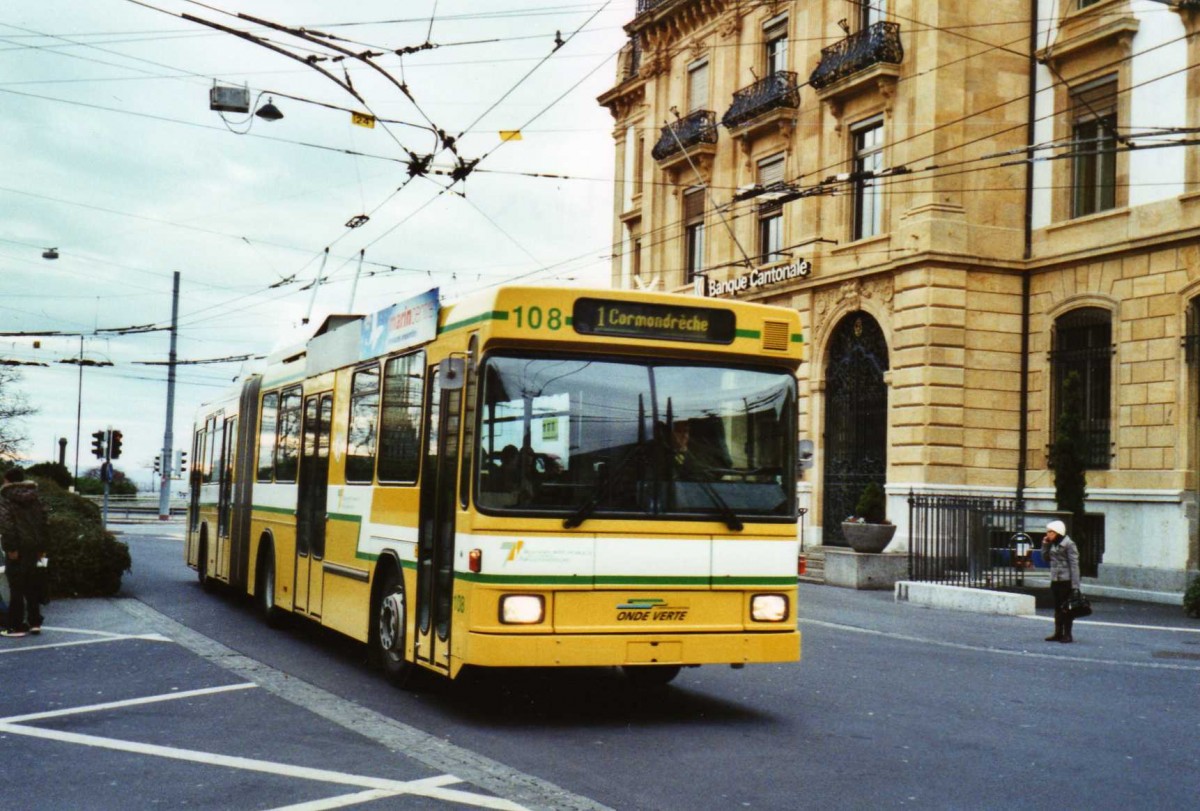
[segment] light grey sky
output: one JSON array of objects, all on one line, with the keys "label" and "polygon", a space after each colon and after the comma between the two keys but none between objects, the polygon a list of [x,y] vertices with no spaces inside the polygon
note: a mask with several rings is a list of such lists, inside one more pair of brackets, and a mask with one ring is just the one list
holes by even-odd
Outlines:
[{"label": "light grey sky", "polygon": [[[310,333],[329,312],[346,312],[360,249],[366,258],[353,309],[366,313],[436,285],[449,298],[510,279],[555,283],[608,283],[613,163],[612,118],[594,99],[615,82],[615,54],[626,38],[620,27],[634,16],[634,0],[433,0],[328,2],[265,0],[205,4],[180,0],[7,0],[0,22],[0,332],[58,332],[62,335],[0,337],[0,359],[48,364],[22,367],[22,389],[39,414],[25,421],[30,463],[57,458],[58,437],[68,438],[67,466],[74,468],[80,367],[60,362],[82,356],[111,366],[83,368],[79,472],[94,467],[89,434],[110,425],[123,431],[125,452],[117,465],[144,487],[163,441],[166,410],[166,367],[170,339],[166,331],[121,335],[105,330],[170,323],[172,271],[181,272],[178,358],[187,361],[260,354]],[[385,52],[374,61],[409,89],[413,99],[358,60],[315,63],[359,92],[376,116],[406,122],[368,129],[351,125],[349,113],[287,98],[282,93],[358,111],[364,104],[312,68],[266,48],[180,17],[185,13],[259,36],[302,57],[333,52],[235,16],[239,13],[335,35],[347,50]],[[192,415],[243,370],[238,362],[179,367],[173,446],[188,447]],[[286,117],[274,123],[208,110],[212,80],[249,86],[252,102],[273,98]],[[483,161],[448,193],[446,176],[408,177],[409,156],[436,153],[432,167],[449,171],[455,160],[431,129],[456,136],[459,156]],[[327,246],[331,252],[314,302],[311,288]],[[522,129],[522,140],[503,142],[498,131]],[[429,42],[437,46],[401,56],[393,52]],[[371,218],[355,230],[344,225],[360,213]],[[529,173],[564,175],[572,179],[529,177]],[[61,258],[41,258],[53,246]]]}]

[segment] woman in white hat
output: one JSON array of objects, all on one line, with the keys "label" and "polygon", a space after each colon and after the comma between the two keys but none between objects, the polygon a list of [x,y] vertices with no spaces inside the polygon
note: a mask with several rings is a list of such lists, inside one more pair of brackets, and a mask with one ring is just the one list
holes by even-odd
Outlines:
[{"label": "woman in white hat", "polygon": [[1045,640],[1066,643],[1073,643],[1072,630],[1073,620],[1066,613],[1066,604],[1074,592],[1080,589],[1079,553],[1076,544],[1067,536],[1065,523],[1058,520],[1052,520],[1047,525],[1042,547],[1042,555],[1050,562],[1051,586],[1055,607],[1055,632]]}]

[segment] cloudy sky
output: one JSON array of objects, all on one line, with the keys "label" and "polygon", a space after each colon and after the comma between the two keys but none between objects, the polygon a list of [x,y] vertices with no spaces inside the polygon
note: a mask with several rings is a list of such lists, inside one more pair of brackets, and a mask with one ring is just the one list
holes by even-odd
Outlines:
[{"label": "cloudy sky", "polygon": [[[75,465],[77,423],[81,433],[80,473],[92,467],[90,432],[110,426],[123,430],[125,451],[117,466],[145,487],[164,437],[169,332],[173,272],[180,273],[178,359],[173,446],[186,448],[194,409],[226,387],[244,368],[239,362],[193,363],[268,352],[307,334],[330,312],[347,312],[361,250],[364,264],[352,308],[365,313],[435,286],[448,298],[515,278],[548,283],[608,282],[613,164],[612,119],[594,100],[614,83],[616,59],[635,1],[435,0],[319,2],[315,0],[236,0],[230,4],[160,0],[9,0],[0,14],[0,330],[0,361],[22,361],[20,386],[38,414],[24,422],[29,462],[57,458],[59,437],[68,438],[67,466]],[[252,105],[273,100],[285,117],[275,122],[208,109],[213,81],[248,87]],[[330,35],[324,40],[372,59],[410,94],[356,59],[332,61],[332,50],[237,15]],[[321,69],[245,39],[182,17],[197,17],[258,38]],[[350,110],[370,111],[382,121],[373,129],[352,125]],[[481,158],[464,182],[452,185],[446,172]],[[410,178],[409,163],[433,155],[430,173]],[[522,140],[501,140],[506,130],[521,130]],[[346,227],[359,214],[370,218],[358,228]]]}]

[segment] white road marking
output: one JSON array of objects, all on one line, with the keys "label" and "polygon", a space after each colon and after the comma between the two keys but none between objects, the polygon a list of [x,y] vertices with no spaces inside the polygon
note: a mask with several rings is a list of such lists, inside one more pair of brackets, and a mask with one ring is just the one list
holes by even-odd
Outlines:
[{"label": "white road marking", "polygon": [[162,642],[172,642],[169,638],[160,634],[153,633],[138,635],[106,635],[99,638],[61,642],[31,644],[27,642],[16,647],[0,650],[0,655],[26,653],[51,649],[132,640],[138,640]]},{"label": "white road marking", "polygon": [[351,794],[276,808],[271,811],[326,811],[360,804],[379,799],[384,799],[398,796],[399,792],[379,790],[369,790]]},{"label": "white road marking", "polygon": [[408,759],[425,765],[436,772],[462,775],[465,781],[501,797],[512,797],[514,801],[482,797],[471,802],[521,802],[540,808],[552,808],[558,811],[610,811],[606,806],[589,798],[574,794],[543,779],[521,772],[482,755],[331,693],[233,650],[169,618],[138,600],[113,600],[116,606],[168,635],[173,641],[224,669],[256,683],[263,689],[319,717],[324,718],[360,736],[381,744]]},{"label": "white road marking", "polygon": [[805,624],[911,642],[954,649],[1020,657],[1041,658],[1062,662],[1073,662],[1125,666],[1139,668],[1190,671],[1200,671],[1200,666],[1097,658],[1092,657],[1034,652],[1029,650],[1010,649],[951,642],[871,629],[867,629],[849,625],[810,619],[800,619],[800,625]]},{"label": "white road marking", "polygon": [[[439,786],[428,786],[425,780],[401,781],[242,757],[59,731],[0,722],[0,733],[4,733],[125,752],[269,774],[278,776],[360,787],[398,794],[410,794],[505,811],[525,811],[524,807],[500,798],[444,789]],[[455,777],[452,782],[462,782]]]},{"label": "white road marking", "polygon": [[5,718],[0,718],[0,723],[20,723],[70,715],[136,706],[148,704],[247,689],[258,687],[253,683],[241,683],[237,684],[183,691],[151,696],[62,709]]},{"label": "white road marking", "polygon": [[460,782],[450,774],[409,782],[410,787],[424,784],[429,787],[425,790],[410,789],[406,792],[380,790],[376,789],[277,808],[272,811],[325,811],[396,796],[403,793],[414,794],[419,793],[423,796],[485,808],[504,809],[521,808],[502,798],[491,797],[440,787],[450,783]]},{"label": "white road marking", "polygon": [[[1166,632],[1200,634],[1200,628],[1194,628],[1150,625],[1091,620],[1077,620],[1073,622],[1079,626],[1101,626],[1142,630]],[[1053,622],[1054,618],[1050,616],[1027,616],[1023,618],[1048,622]]]},{"label": "white road marking", "polygon": [[[403,792],[375,789],[365,791],[276,808],[271,811],[322,811],[350,806],[378,799],[383,799],[397,796]],[[410,782],[427,784],[431,788],[439,787],[451,783],[459,782],[453,775],[443,775]]]}]

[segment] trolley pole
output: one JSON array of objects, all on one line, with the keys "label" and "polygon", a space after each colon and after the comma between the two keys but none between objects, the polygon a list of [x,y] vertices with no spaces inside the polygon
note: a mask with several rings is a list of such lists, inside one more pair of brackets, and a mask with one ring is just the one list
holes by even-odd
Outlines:
[{"label": "trolley pole", "polygon": [[163,443],[159,503],[159,520],[168,520],[170,516],[171,461],[172,457],[174,397],[176,377],[176,361],[177,327],[180,281],[180,272],[174,271],[173,277],[172,316],[171,320],[167,396],[166,420]]}]

